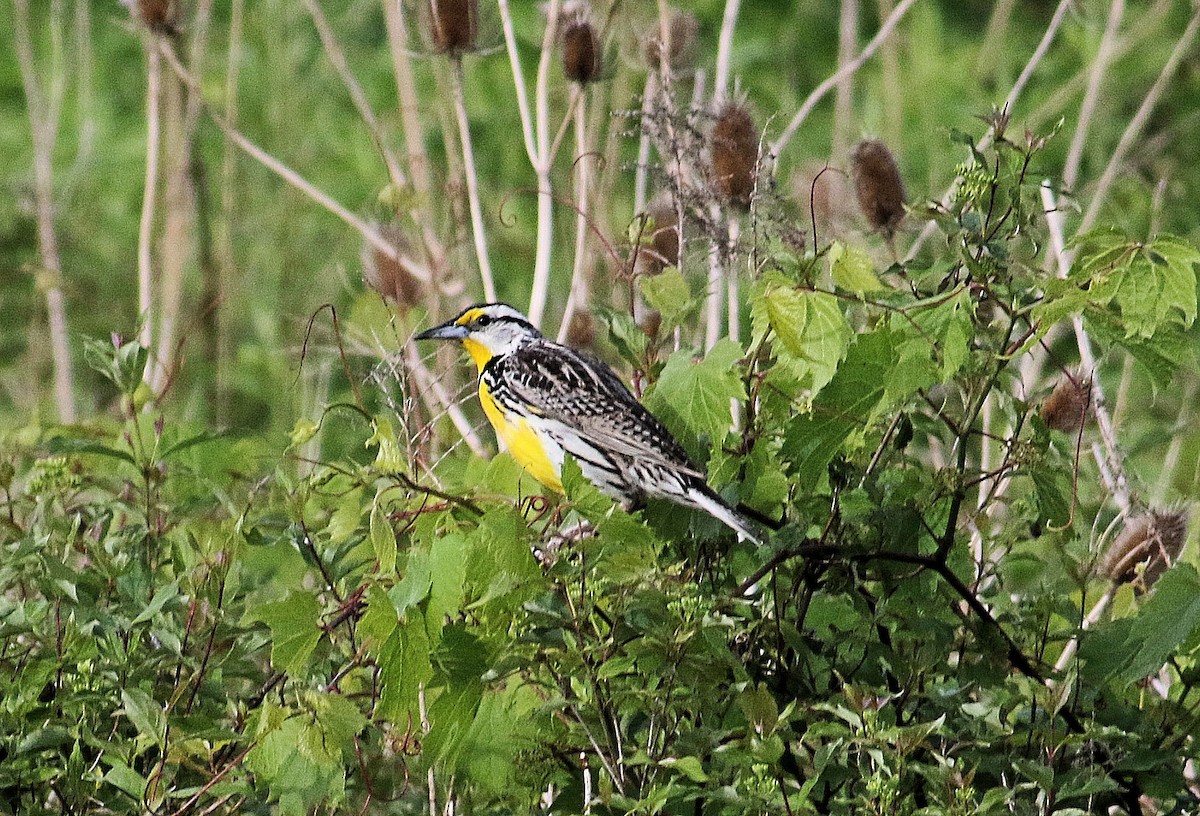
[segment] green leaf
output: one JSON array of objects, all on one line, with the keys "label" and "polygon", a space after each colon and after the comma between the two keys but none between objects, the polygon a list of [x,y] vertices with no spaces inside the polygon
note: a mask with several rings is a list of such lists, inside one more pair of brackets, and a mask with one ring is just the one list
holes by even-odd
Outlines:
[{"label": "green leaf", "polygon": [[231,432],[222,430],[210,431],[206,430],[185,438],[166,447],[158,456],[164,460],[175,454],[196,446],[232,437]]},{"label": "green leaf", "polygon": [[416,723],[420,721],[418,699],[419,691],[434,677],[430,657],[431,649],[424,618],[418,609],[410,609],[381,651],[379,660],[380,674],[380,699],[378,714],[395,723],[403,723],[411,717],[411,722]]},{"label": "green leaf", "polygon": [[147,784],[147,779],[118,759],[114,758],[110,755],[106,755],[104,761],[110,765],[110,769],[104,774],[104,781],[112,785],[132,797],[137,801],[141,801],[145,793]]},{"label": "green leaf", "polygon": [[381,575],[390,575],[395,572],[397,560],[397,547],[395,534],[387,515],[377,499],[371,510],[369,526],[369,537],[377,561],[379,565],[378,570]]},{"label": "green leaf", "polygon": [[48,446],[51,453],[56,454],[93,454],[121,460],[136,466],[136,460],[129,452],[111,447],[102,443],[90,440],[59,436],[49,440]]},{"label": "green leaf", "polygon": [[811,491],[825,477],[828,464],[842,449],[843,443],[855,432],[869,425],[886,405],[885,396],[889,375],[893,368],[895,349],[895,336],[889,331],[880,330],[858,336],[835,376],[814,401],[811,412],[794,417],[787,425],[781,456],[793,465],[792,470],[801,489]]},{"label": "green leaf", "polygon": [[765,336],[768,329],[773,331],[782,349],[777,349],[777,357],[794,371],[802,384],[817,392],[830,382],[854,335],[835,297],[825,292],[796,290],[789,281],[776,274],[769,274],[764,277],[752,299],[751,318],[756,339]]},{"label": "green leaf", "polygon": [[407,463],[391,423],[386,417],[376,417],[372,421],[373,433],[364,443],[367,448],[375,447],[377,451],[374,466],[384,473],[401,473],[407,470]]},{"label": "green leaf", "polygon": [[714,346],[702,361],[696,362],[687,350],[676,351],[668,360],[656,384],[646,399],[647,406],[676,432],[684,431],[693,438],[707,438],[715,442],[724,439],[732,424],[731,402],[746,399],[746,393],[739,375],[738,362],[744,354],[741,347],[730,339],[723,339]]},{"label": "green leaf", "polygon": [[388,594],[398,615],[404,615],[408,609],[424,601],[429,594],[432,581],[429,553],[423,549],[410,549],[408,553],[402,579]]},{"label": "green leaf", "polygon": [[1122,672],[1121,679],[1130,684],[1156,672],[1179,647],[1195,634],[1200,624],[1200,576],[1190,563],[1181,563],[1166,572],[1155,586],[1153,592],[1137,617],[1131,632],[1130,643],[1134,650],[1129,666]]},{"label": "green leaf", "polygon": [[693,782],[704,783],[708,781],[709,777],[705,772],[699,758],[691,755],[678,758],[668,758],[661,760],[659,764],[664,767],[673,768],[684,775]]},{"label": "green leaf", "polygon": [[131,626],[151,620],[164,606],[168,602],[179,595],[179,585],[177,580],[158,588],[150,602],[133,621]]},{"label": "green leaf", "polygon": [[303,669],[321,637],[317,622],[320,609],[318,601],[312,593],[300,591],[292,593],[284,600],[263,604],[250,611],[248,621],[261,621],[270,628],[272,639],[271,664],[277,670],[293,675]]},{"label": "green leaf", "polygon": [[121,693],[125,713],[140,735],[157,745],[163,745],[166,733],[166,719],[162,706],[146,692],[138,688],[125,688]]},{"label": "green leaf", "polygon": [[467,536],[460,533],[451,533],[435,539],[431,547],[429,561],[431,577],[431,588],[426,612],[431,640],[436,640],[446,619],[455,616],[462,610],[465,597],[464,587],[467,561],[471,550]]},{"label": "green leaf", "polygon": [[683,275],[678,268],[671,267],[656,275],[639,277],[639,286],[648,305],[662,314],[664,331],[680,324],[682,318],[695,307],[695,301]]},{"label": "green leaf", "polygon": [[885,288],[876,275],[871,257],[863,250],[848,246],[836,240],[830,247],[828,254],[831,274],[836,285],[840,288],[860,294],[880,290]]}]

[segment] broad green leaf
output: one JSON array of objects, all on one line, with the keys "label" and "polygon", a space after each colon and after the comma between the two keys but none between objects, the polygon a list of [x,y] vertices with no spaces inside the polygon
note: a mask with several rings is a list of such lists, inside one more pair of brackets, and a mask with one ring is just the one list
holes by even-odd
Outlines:
[{"label": "broad green leaf", "polygon": [[[892,313],[889,325],[896,334],[900,347],[900,370],[916,373],[929,366],[932,359],[940,363],[935,370],[941,382],[947,382],[956,375],[968,359],[973,332],[974,302],[965,288],[950,296],[940,296],[911,306],[902,313]],[[925,378],[923,373],[918,373],[914,384]]]},{"label": "broad green leaf", "polygon": [[378,715],[394,723],[420,722],[418,700],[419,691],[433,678],[433,671],[430,661],[430,645],[424,617],[418,609],[409,609],[381,651],[379,659],[380,702],[378,708]]},{"label": "broad green leaf", "polygon": [[367,448],[375,447],[377,451],[374,466],[384,473],[399,473],[407,471],[407,463],[391,423],[387,418],[377,416],[372,421],[373,434],[364,443]]},{"label": "broad green leaf", "polygon": [[131,623],[134,625],[148,621],[158,614],[167,603],[178,596],[179,592],[178,581],[172,581],[156,590],[150,602]]},{"label": "broad green leaf", "polygon": [[111,766],[104,776],[104,781],[112,785],[132,797],[140,802],[146,791],[147,779],[135,771],[123,762],[107,754],[103,760]]},{"label": "broad green leaf", "polygon": [[447,618],[455,617],[462,609],[465,597],[464,586],[467,562],[473,548],[467,536],[460,533],[451,533],[435,539],[431,547],[429,560],[431,579],[430,595],[426,612],[431,640],[436,640]]},{"label": "broad green leaf", "polygon": [[734,400],[745,400],[746,393],[738,372],[738,362],[744,353],[738,344],[724,338],[713,347],[702,361],[696,362],[688,350],[678,351],[669,358],[653,390],[647,397],[647,406],[676,432],[685,431],[693,438],[707,438],[716,442],[724,439],[732,423],[731,404]]},{"label": "broad green leaf", "polygon": [[271,663],[276,670],[293,675],[303,669],[321,637],[321,631],[316,623],[321,609],[316,598],[311,592],[299,591],[292,593],[284,600],[263,604],[251,610],[247,621],[261,621],[270,628],[272,640]]},{"label": "broad green leaf", "polygon": [[412,607],[424,601],[429,594],[432,582],[432,576],[429,553],[423,549],[409,549],[401,581],[388,592],[397,614],[402,616]]},{"label": "broad green leaf", "polygon": [[678,758],[668,758],[661,760],[659,764],[665,767],[672,768],[683,774],[691,781],[697,783],[703,783],[708,781],[709,777],[705,772],[699,758],[691,755]]},{"label": "broad green leaf", "polygon": [[668,329],[680,324],[681,320],[695,305],[690,289],[680,270],[671,266],[658,275],[639,277],[639,286],[646,301],[647,305],[661,313],[664,327]]},{"label": "broad green leaf", "polygon": [[841,450],[844,442],[855,432],[870,424],[883,406],[889,374],[894,365],[895,337],[891,332],[881,330],[858,336],[834,378],[815,400],[809,413],[797,416],[788,423],[780,456],[790,463],[800,488],[811,492],[825,476],[828,464]]},{"label": "broad green leaf", "polygon": [[386,513],[377,499],[371,510],[369,526],[369,537],[378,565],[378,570],[381,575],[391,575],[395,572],[397,559],[397,545],[394,531]]},{"label": "broad green leaf", "polygon": [[121,695],[125,713],[140,735],[157,745],[162,745],[166,734],[166,719],[162,706],[146,692],[141,689],[130,687],[122,690]]},{"label": "broad green leaf", "polygon": [[777,357],[794,371],[802,383],[815,393],[829,382],[849,347],[853,334],[841,310],[837,298],[826,292],[799,290],[779,275],[766,275],[752,298],[751,315],[755,338],[764,336],[768,328],[773,331],[782,349],[776,348]]},{"label": "broad green leaf", "polygon": [[1181,563],[1166,572],[1156,584],[1152,593],[1135,620],[1129,644],[1133,649],[1131,662],[1121,675],[1126,684],[1133,683],[1157,671],[1177,649],[1195,634],[1200,624],[1200,576],[1190,563]]},{"label": "broad green leaf", "polygon": [[869,255],[861,249],[848,246],[836,240],[831,246],[828,254],[831,274],[835,283],[839,288],[860,294],[880,290],[885,288],[876,275],[873,263]]}]

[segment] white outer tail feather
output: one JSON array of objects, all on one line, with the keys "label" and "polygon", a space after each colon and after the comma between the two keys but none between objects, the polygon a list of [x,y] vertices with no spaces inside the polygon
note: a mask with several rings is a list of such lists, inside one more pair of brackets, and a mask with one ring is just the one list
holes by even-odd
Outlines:
[{"label": "white outer tail feather", "polygon": [[740,540],[747,540],[757,545],[762,543],[762,539],[752,526],[750,522],[714,495],[691,486],[687,491],[687,497],[694,506],[706,512],[729,527],[736,532]]}]

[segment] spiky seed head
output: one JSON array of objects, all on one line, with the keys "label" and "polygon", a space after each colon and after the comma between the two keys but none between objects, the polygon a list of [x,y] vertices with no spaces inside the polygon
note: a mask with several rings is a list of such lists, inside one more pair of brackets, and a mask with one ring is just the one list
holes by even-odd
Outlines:
[{"label": "spiky seed head", "polygon": [[1091,399],[1091,382],[1078,376],[1064,376],[1047,399],[1043,403],[1039,413],[1042,420],[1049,428],[1071,434],[1077,432],[1081,427],[1089,412]]},{"label": "spiky seed head", "polygon": [[637,257],[637,274],[646,275],[657,275],[667,266],[679,266],[681,258],[680,234],[677,210],[669,196],[661,195],[653,199],[643,214],[645,225]]},{"label": "spiky seed head", "polygon": [[852,177],[860,210],[871,226],[890,237],[905,216],[906,192],[896,161],[892,153],[882,141],[871,139],[856,144],[851,156]]},{"label": "spiky seed head", "polygon": [[578,310],[572,314],[568,327],[566,338],[568,344],[574,348],[589,349],[594,347],[596,333],[594,320],[590,312]]},{"label": "spiky seed head", "polygon": [[[1138,591],[1145,592],[1152,588],[1157,581],[1179,558],[1187,539],[1187,514],[1181,510],[1148,511],[1129,519],[1120,534],[1107,551],[1099,566],[1099,572],[1115,583],[1136,583]],[[1138,566],[1143,566],[1139,577]]]},{"label": "spiky seed head", "polygon": [[[392,258],[377,248],[372,247],[370,254],[363,254],[363,278],[368,286],[386,299],[395,302],[397,306],[405,310],[422,302],[425,294],[423,284],[406,263]],[[380,228],[380,235],[395,248],[400,256],[408,255],[412,246],[396,224],[387,224]]]},{"label": "spiky seed head", "polygon": [[175,0],[136,0],[136,7],[137,15],[142,23],[154,32],[164,34],[174,34],[178,9]]},{"label": "spiky seed head", "polygon": [[601,72],[601,48],[594,28],[588,20],[580,18],[567,23],[562,35],[562,54],[564,74],[568,80],[582,85],[597,81]]},{"label": "spiky seed head", "polygon": [[664,40],[662,27],[657,16],[652,23],[650,32],[644,39],[644,54],[648,67],[651,71],[660,70],[664,54],[668,67],[674,72],[680,72],[689,67],[694,60],[699,31],[699,22],[695,14],[675,9],[671,13],[667,23]]},{"label": "spiky seed head", "polygon": [[649,339],[654,340],[658,338],[662,323],[662,316],[659,311],[652,309],[648,309],[642,316],[638,323],[639,326],[643,332]]},{"label": "spiky seed head", "polygon": [[728,102],[718,112],[712,132],[710,150],[713,180],[721,197],[731,204],[748,208],[755,188],[759,146],[759,134],[751,115],[744,106],[734,102]]},{"label": "spiky seed head", "polygon": [[461,54],[475,49],[478,31],[478,0],[430,0],[430,27],[434,50],[438,53]]}]

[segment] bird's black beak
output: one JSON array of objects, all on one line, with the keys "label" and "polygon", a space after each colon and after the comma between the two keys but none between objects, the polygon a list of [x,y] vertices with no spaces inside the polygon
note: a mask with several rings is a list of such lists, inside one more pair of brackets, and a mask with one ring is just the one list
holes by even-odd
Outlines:
[{"label": "bird's black beak", "polygon": [[427,340],[431,339],[440,340],[460,340],[468,336],[468,329],[464,326],[458,325],[451,321],[425,331],[415,336],[414,340]]}]

